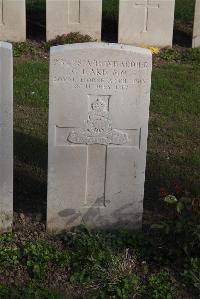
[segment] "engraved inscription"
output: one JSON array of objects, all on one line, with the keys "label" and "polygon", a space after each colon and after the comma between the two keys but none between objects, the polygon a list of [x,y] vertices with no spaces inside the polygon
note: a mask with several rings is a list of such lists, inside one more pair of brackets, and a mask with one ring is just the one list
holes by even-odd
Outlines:
[{"label": "engraved inscription", "polygon": [[112,128],[112,122],[109,113],[109,98],[107,103],[103,99],[111,96],[97,96],[95,100],[91,105],[90,110],[88,114],[88,119],[86,122],[86,128],[79,128],[73,129],[70,133],[68,137],[68,141],[72,143],[79,144],[100,144],[104,145],[113,144],[120,145],[128,143],[128,137],[127,133],[124,133],[118,130]]},{"label": "engraved inscription", "polygon": [[[53,64],[54,69],[53,73],[57,74],[58,72],[57,68],[59,68],[59,75],[53,75],[53,83],[67,83],[71,85],[74,89],[81,89],[83,88],[89,90],[95,89],[102,90],[119,90],[125,91],[134,86],[144,85],[145,87],[146,81],[146,73],[149,68],[148,62],[137,60],[136,61],[132,60],[113,61],[107,60],[69,60],[62,58],[63,59],[57,58],[59,59],[54,59]],[[141,77],[141,70],[143,74]]]},{"label": "engraved inscription", "polygon": [[148,31],[149,17],[149,9],[154,8],[159,8],[159,3],[155,3],[155,1],[149,0],[144,0],[140,1],[136,1],[135,3],[135,6],[140,7],[144,7],[145,11],[144,22],[143,33]]},{"label": "engraved inscription", "polygon": [[4,25],[4,0],[0,0],[0,25]]},{"label": "engraved inscription", "polygon": [[68,0],[68,23],[71,24],[80,24],[80,1],[82,0]]}]

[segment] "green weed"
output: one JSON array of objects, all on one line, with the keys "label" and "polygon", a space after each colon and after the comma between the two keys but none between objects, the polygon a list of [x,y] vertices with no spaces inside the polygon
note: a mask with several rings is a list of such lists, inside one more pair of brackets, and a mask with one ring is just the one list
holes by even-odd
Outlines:
[{"label": "green weed", "polygon": [[[165,246],[169,245],[166,253],[171,259],[177,257],[181,258],[186,258],[192,256],[196,256],[200,251],[200,203],[199,199],[192,199],[184,196],[178,199],[173,196],[167,196],[163,199],[167,204],[172,206],[171,208],[174,212],[171,217],[162,221],[158,224],[152,226],[153,229],[159,230],[162,235],[163,249],[165,249]],[[174,199],[172,202],[172,197]]]},{"label": "green weed", "polygon": [[82,283],[90,281],[95,279],[104,277],[106,275],[106,271],[112,264],[113,257],[112,252],[103,239],[98,236],[98,234],[93,234],[88,230],[84,227],[80,227],[72,232],[65,235],[64,239],[68,247],[72,250],[71,255],[71,260],[70,260],[72,272],[71,275],[71,282],[77,281]]},{"label": "green weed", "polygon": [[185,63],[196,64],[200,64],[200,50],[199,48],[187,49],[174,48],[172,49],[162,49],[158,55],[158,57],[159,57],[164,60],[170,62]]},{"label": "green weed", "polygon": [[2,299],[6,299],[10,298],[10,295],[11,291],[9,287],[4,285],[0,284],[0,298]]},{"label": "green weed", "polygon": [[48,44],[50,46],[62,45],[67,44],[79,43],[90,42],[95,41],[88,35],[82,35],[81,33],[77,32],[72,32],[68,34],[64,34],[60,36],[58,36],[53,40],[49,41]]},{"label": "green weed", "polygon": [[46,242],[41,240],[42,241],[28,242],[24,245],[22,249],[22,255],[26,262],[27,267],[31,269],[34,277],[37,278],[41,279],[44,274],[47,267],[50,262],[55,263],[60,266],[67,266],[69,263],[69,256],[67,252],[61,251],[57,249],[51,245]]},{"label": "green weed", "polygon": [[176,50],[172,49],[164,49],[166,50],[162,50],[159,55],[159,57],[163,59],[164,60],[172,62],[172,61],[176,62],[181,60],[181,53]]},{"label": "green weed", "polygon": [[200,48],[191,48],[193,49],[188,49],[185,51],[183,51],[183,61],[185,62],[196,63],[200,65]]},{"label": "green weed", "polygon": [[37,48],[33,46],[33,44],[29,42],[21,42],[19,43],[15,43],[13,49],[13,56],[16,57],[21,57],[23,55],[33,55],[37,53]]},{"label": "green weed", "polygon": [[146,290],[146,294],[147,298],[152,299],[169,299],[176,298],[176,291],[174,283],[171,277],[170,273],[169,273],[165,271],[161,271],[161,272],[154,274],[151,275],[148,281],[147,287]]},{"label": "green weed", "polygon": [[118,299],[126,299],[131,297],[132,299],[135,296],[140,294],[140,285],[139,278],[134,274],[130,274],[117,281],[116,283],[108,282],[105,287],[105,291],[97,291],[96,294],[90,295],[92,296],[88,298],[95,299],[105,299],[109,298]]},{"label": "green weed", "polygon": [[97,292],[93,293],[91,298],[128,298],[129,295],[133,293],[139,292],[139,279],[133,271],[136,263],[134,255],[129,255],[127,251],[123,249],[120,250],[113,246],[110,237],[113,234],[108,234],[101,232],[91,232],[85,226],[81,226],[72,232],[66,234],[64,238],[66,245],[70,248],[71,252],[70,269],[71,267],[71,276],[70,280],[72,283],[77,282],[84,284],[84,283],[101,284],[100,288]]},{"label": "green weed", "polygon": [[185,269],[183,275],[182,275],[186,282],[190,283],[192,285],[197,289],[198,289],[200,293],[200,257],[196,257],[188,259],[190,261],[186,264]]},{"label": "green weed", "polygon": [[1,235],[0,236],[0,243],[3,242],[10,242],[15,240],[15,234],[12,232],[8,232],[10,233],[5,233]]},{"label": "green weed", "polygon": [[14,286],[16,285],[10,286],[0,285],[0,298],[3,299],[62,299],[66,298],[59,292],[54,290],[50,290],[43,288],[39,285],[34,283],[30,283],[29,285],[21,286]]},{"label": "green weed", "polygon": [[19,250],[16,246],[12,247],[0,246],[0,265],[4,267],[11,267],[19,263],[20,252]]}]

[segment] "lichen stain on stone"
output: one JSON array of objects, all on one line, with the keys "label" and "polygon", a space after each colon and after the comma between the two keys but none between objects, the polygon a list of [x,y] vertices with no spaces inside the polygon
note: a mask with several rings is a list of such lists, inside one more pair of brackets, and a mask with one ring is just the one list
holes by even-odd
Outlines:
[{"label": "lichen stain on stone", "polygon": [[2,233],[7,232],[12,230],[12,222],[13,216],[12,218],[12,213],[0,212],[0,233]]}]

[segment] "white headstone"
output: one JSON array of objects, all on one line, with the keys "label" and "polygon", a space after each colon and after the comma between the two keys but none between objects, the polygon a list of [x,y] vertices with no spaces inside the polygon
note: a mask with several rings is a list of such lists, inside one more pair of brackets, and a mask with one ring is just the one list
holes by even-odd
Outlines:
[{"label": "white headstone", "polygon": [[193,40],[192,44],[193,48],[200,47],[200,0],[196,0],[195,10],[194,25],[193,36]]},{"label": "white headstone", "polygon": [[9,230],[12,226],[13,212],[13,72],[12,49],[12,45],[8,43],[0,42],[0,232],[4,232]]},{"label": "white headstone", "polygon": [[26,13],[25,0],[0,0],[0,40],[17,42],[21,42],[26,40]]},{"label": "white headstone", "polygon": [[87,34],[96,40],[101,40],[101,30],[102,8],[102,0],[46,0],[46,20],[47,36],[47,40],[50,40],[56,38],[56,36],[70,33],[71,32],[79,32],[82,34]]},{"label": "white headstone", "polygon": [[152,45],[160,47],[172,46],[173,29],[174,19],[174,14],[175,0],[120,0],[119,11],[119,28],[118,39],[119,43],[131,44],[138,45]]},{"label": "white headstone", "polygon": [[130,46],[125,46],[118,44],[92,43],[51,47],[50,62],[50,101],[49,134],[48,190],[47,225],[48,229],[54,231],[60,231],[79,224],[83,222],[92,227],[120,227],[139,228],[142,222],[143,200],[149,111],[152,59],[151,53],[147,50]]}]

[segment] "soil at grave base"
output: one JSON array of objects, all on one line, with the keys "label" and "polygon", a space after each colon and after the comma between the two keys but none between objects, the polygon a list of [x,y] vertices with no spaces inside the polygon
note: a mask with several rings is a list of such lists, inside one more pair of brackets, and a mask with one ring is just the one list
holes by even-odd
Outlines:
[{"label": "soil at grave base", "polygon": [[[37,220],[31,216],[27,216],[22,213],[14,213],[14,218],[13,231],[15,234],[15,241],[6,241],[5,246],[20,248],[24,242],[40,240],[46,241],[58,249],[66,249],[62,241],[62,235],[55,235],[47,232],[44,223],[35,221]],[[62,291],[66,299],[79,299],[84,297],[82,296],[87,296],[88,292],[97,290],[100,287],[95,284],[82,286],[74,283],[72,285],[69,281],[69,268],[49,264],[42,279],[43,280],[38,282],[41,288]],[[32,281],[32,275],[28,270],[24,261],[22,260],[19,264],[9,269],[9,268],[0,269],[0,285],[3,284],[8,286],[15,285],[26,285]],[[176,299],[188,299],[190,296],[185,288],[183,288],[179,282],[174,280],[175,285],[180,291],[179,295]],[[135,273],[139,275],[141,279],[145,282],[147,278],[142,263],[136,263]],[[149,274],[154,273],[161,270],[159,266],[151,263],[149,266]],[[138,295],[140,297],[133,297],[136,299],[142,298]],[[0,245],[4,247],[4,244]],[[174,272],[174,278],[176,275]]]},{"label": "soil at grave base", "polygon": [[[41,240],[46,241],[51,244],[58,249],[64,249],[64,246],[61,240],[61,236],[54,235],[47,232],[43,223],[34,221],[32,217],[26,216],[23,214],[14,213],[14,218],[13,231],[16,237],[14,241],[6,242],[5,246],[14,247],[20,248],[23,243],[27,241],[32,241]],[[72,299],[80,298],[84,291],[74,284],[73,283],[73,287],[69,282],[69,269],[60,266],[49,264],[48,268],[45,272],[45,276],[40,283],[41,288],[63,291],[66,295],[66,298],[74,298]],[[11,268],[0,268],[0,283],[8,286],[15,285],[25,285],[31,282],[32,278],[31,274],[23,261]],[[2,243],[1,246],[4,246]]]}]

